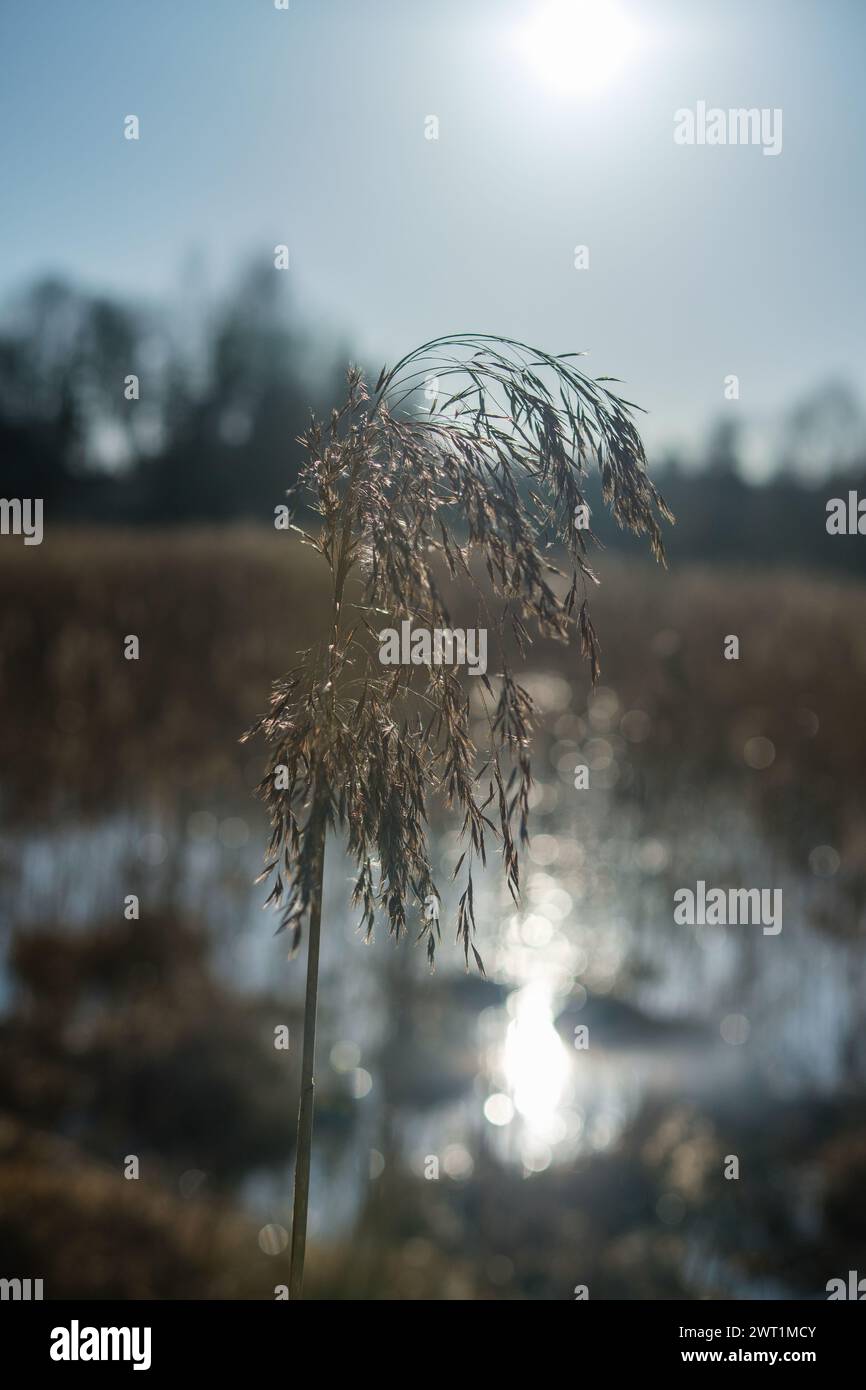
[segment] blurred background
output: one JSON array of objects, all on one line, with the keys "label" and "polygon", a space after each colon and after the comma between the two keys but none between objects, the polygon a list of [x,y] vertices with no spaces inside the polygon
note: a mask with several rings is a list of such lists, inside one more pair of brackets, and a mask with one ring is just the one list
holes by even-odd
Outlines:
[{"label": "blurred background", "polygon": [[[254,794],[265,750],[238,741],[299,649],[320,636],[329,604],[324,569],[272,521],[299,469],[298,431],[341,400],[349,360],[370,374],[434,334],[471,330],[509,333],[552,351],[590,350],[585,370],[625,378],[624,394],[641,405],[652,475],[677,517],[660,571],[594,507],[602,679],[595,691],[575,650],[535,644],[524,677],[542,712],[534,747],[534,828],[518,912],[491,873],[477,911],[484,980],[444,941],[433,977],[411,944],[363,943],[347,905],[350,866],[333,840],[327,858],[308,1295],[327,1298],[568,1299],[584,1284],[593,1298],[817,1297],[864,1258],[866,1239],[866,809],[865,802],[866,565],[861,537],[826,535],[826,502],[866,486],[864,280],[854,274],[862,222],[863,8],[855,3],[574,3],[397,4],[395,0],[141,3],[94,0],[86,8],[4,6],[0,42],[13,59],[0,101],[6,215],[0,235],[0,450],[3,496],[44,498],[44,543],[0,536],[0,1275],[44,1278],[46,1298],[271,1298],[287,1276],[304,958],[289,962],[255,884],[268,829]],[[673,890],[697,881],[783,889],[784,929],[674,927]],[[697,103],[782,109],[784,148],[676,146],[673,112]],[[443,867],[455,862],[453,825],[434,825]],[[140,660],[122,659],[126,634],[140,636]],[[740,636],[740,661],[722,659],[727,634]],[[576,765],[590,767],[590,789],[574,789]]]}]

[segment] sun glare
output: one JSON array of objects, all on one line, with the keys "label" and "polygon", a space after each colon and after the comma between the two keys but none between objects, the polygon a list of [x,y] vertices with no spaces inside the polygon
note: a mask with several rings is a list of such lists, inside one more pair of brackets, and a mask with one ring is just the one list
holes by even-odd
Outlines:
[{"label": "sun glare", "polygon": [[523,27],[517,39],[520,47],[543,82],[550,87],[565,93],[589,93],[597,91],[607,84],[626,63],[635,46],[636,31],[616,0],[544,0]]},{"label": "sun glare", "polygon": [[568,1060],[564,1046],[553,1024],[550,996],[544,987],[536,983],[524,987],[516,996],[515,1016],[509,1026],[505,1042],[504,1059],[505,1072],[515,1107],[535,1137],[547,1139],[561,1101],[568,1074]]}]

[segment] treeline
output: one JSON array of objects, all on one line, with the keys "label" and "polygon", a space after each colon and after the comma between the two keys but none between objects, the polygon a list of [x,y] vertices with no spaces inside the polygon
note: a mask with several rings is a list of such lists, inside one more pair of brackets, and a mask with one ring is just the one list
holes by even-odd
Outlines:
[{"label": "treeline", "polygon": [[[863,535],[832,535],[827,533],[827,502],[833,498],[847,499],[852,490],[866,503],[866,462],[811,483],[790,474],[779,474],[761,485],[748,484],[737,471],[687,470],[669,460],[651,470],[653,478],[676,518],[676,525],[664,528],[666,552],[671,565],[684,560],[723,564],[764,565],[815,568],[866,574],[866,516]],[[604,509],[597,489],[593,486],[592,530],[607,548],[641,553],[636,539],[619,530]]]},{"label": "treeline", "polygon": [[176,524],[270,517],[297,475],[301,451],[294,441],[309,423],[310,411],[327,412],[344,392],[345,359],[322,351],[320,338],[299,324],[274,269],[251,269],[216,307],[181,301],[171,313],[121,304],[50,279],[33,286],[12,308],[0,333],[0,449],[4,458],[3,494],[44,498],[46,519],[111,523]]},{"label": "treeline", "polygon": [[[342,399],[350,351],[323,348],[324,334],[299,322],[280,277],[269,267],[252,267],[216,306],[196,300],[193,290],[179,295],[171,312],[89,294],[56,279],[32,285],[11,307],[0,330],[0,448],[4,497],[43,497],[46,525],[53,520],[166,525],[251,519],[268,524],[297,476],[301,454],[296,441],[313,411],[324,416]],[[866,496],[866,453],[858,404],[846,388],[831,384],[794,408],[782,429],[777,471],[760,485],[744,481],[739,427],[727,420],[710,431],[700,458],[654,461],[652,475],[678,519],[667,538],[673,560],[790,564],[863,571],[866,537],[827,535],[826,502],[854,490]],[[635,549],[635,542],[614,527],[593,489],[592,529],[608,548]],[[821,469],[820,481],[809,476],[809,462]]]}]

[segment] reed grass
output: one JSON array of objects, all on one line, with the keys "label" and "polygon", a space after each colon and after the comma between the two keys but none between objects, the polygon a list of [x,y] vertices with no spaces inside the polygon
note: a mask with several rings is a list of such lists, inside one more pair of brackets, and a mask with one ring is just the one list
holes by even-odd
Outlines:
[{"label": "reed grass", "polygon": [[[264,734],[270,757],[260,788],[273,829],[263,874],[293,954],[309,921],[302,1085],[295,1181],[290,1296],[301,1297],[313,1119],[315,1027],[325,842],[329,831],[342,833],[357,870],[352,896],[368,938],[381,917],[397,941],[410,930],[425,943],[431,967],[440,935],[439,892],[427,845],[428,802],[435,795],[461,820],[462,849],[453,872],[462,884],[455,928],[466,962],[485,968],[475,944],[473,869],[497,842],[508,889],[516,902],[520,891],[519,849],[527,843],[533,701],[506,662],[506,637],[523,653],[534,635],[578,643],[596,680],[600,669],[599,644],[589,611],[588,586],[598,582],[587,555],[594,534],[580,524],[589,467],[600,471],[604,500],[620,525],[646,537],[657,560],[665,558],[660,521],[673,518],[648,476],[643,446],[627,403],[603,379],[591,380],[574,365],[576,354],[554,356],[513,340],[487,335],[454,335],[427,342],[381,373],[371,392],[357,369],[349,370],[347,399],[325,425],[314,419],[302,440],[306,455],[296,493],[319,527],[292,525],[302,541],[323,557],[331,577],[330,627],[274,687],[270,708],[246,735]],[[496,676],[481,675],[487,744],[479,748],[471,736],[469,699],[458,669],[441,665],[384,667],[378,660],[378,630],[385,620],[434,630],[453,627],[443,575],[472,587],[481,623],[494,638]]]}]

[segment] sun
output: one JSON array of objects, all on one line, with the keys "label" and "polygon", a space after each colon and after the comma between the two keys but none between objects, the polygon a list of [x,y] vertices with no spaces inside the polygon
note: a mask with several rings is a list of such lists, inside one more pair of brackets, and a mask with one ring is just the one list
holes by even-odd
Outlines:
[{"label": "sun", "polygon": [[518,36],[518,44],[544,83],[561,92],[583,94],[600,90],[622,69],[635,47],[636,33],[634,26],[615,0],[542,0],[537,10],[522,27]]}]

